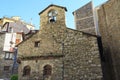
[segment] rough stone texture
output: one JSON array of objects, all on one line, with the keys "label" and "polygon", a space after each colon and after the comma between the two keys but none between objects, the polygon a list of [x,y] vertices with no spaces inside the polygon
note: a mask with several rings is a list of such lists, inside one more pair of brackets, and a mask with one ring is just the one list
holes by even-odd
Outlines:
[{"label": "rough stone texture", "polygon": [[[66,56],[65,57],[65,64],[64,62],[65,70],[65,80],[88,80],[86,79],[92,80],[97,79],[95,80],[100,80],[102,77],[102,73],[100,73],[101,71],[101,67],[99,54],[98,47],[96,39],[96,37],[91,37],[93,36],[88,35],[72,30],[68,30],[68,33],[67,38],[69,39],[66,39],[64,52]],[[74,74],[76,75],[73,75]]]},{"label": "rough stone texture", "polygon": [[[13,62],[12,60],[6,60],[4,59],[5,53],[6,52],[3,52],[4,41],[5,37],[5,33],[0,33],[0,79],[3,79],[8,78],[9,79],[11,75],[12,66]],[[4,66],[10,66],[10,67],[9,71],[4,71]]]},{"label": "rough stone texture", "polygon": [[120,35],[119,37],[120,33],[120,0],[111,0],[101,6],[99,10],[98,11],[99,23],[99,27],[102,39],[104,51],[105,61],[104,65],[105,69],[104,70],[105,77],[106,79],[104,80],[120,80],[120,68],[119,70],[120,66]]},{"label": "rough stone texture", "polygon": [[[41,14],[40,15],[41,21],[40,25],[41,23],[40,31],[32,36],[33,37],[29,38],[23,42],[19,45],[18,46],[18,56],[21,61],[21,62],[19,65],[19,80],[26,80],[26,79],[31,77],[31,80],[33,80],[35,74],[41,79],[43,79],[43,67],[48,64],[52,66],[52,70],[51,79],[46,79],[49,80],[101,80],[103,76],[102,77],[102,72],[100,59],[96,36],[79,31],[70,29],[66,27],[65,22],[65,12],[63,8],[54,6],[52,6],[47,9]],[[57,21],[50,24],[47,15],[47,14],[52,8],[58,12],[57,17]],[[29,65],[31,68],[31,72],[30,76],[25,77],[21,75],[23,74],[23,68],[27,65]],[[40,46],[38,47],[34,47],[34,43],[37,41],[40,41]],[[35,73],[39,72],[38,73],[38,74]],[[37,63],[36,61],[37,59]]]},{"label": "rough stone texture", "polygon": [[76,29],[82,31],[93,34],[95,34],[95,28],[94,24],[94,20],[93,16],[94,18],[93,13],[93,9],[92,2],[89,2],[89,3],[80,8],[75,11],[74,10],[74,15],[75,19]]},{"label": "rough stone texture", "polygon": [[[62,66],[63,68],[62,59],[56,59],[58,60],[54,59],[49,59],[45,60],[38,60],[36,63],[36,60],[28,60],[22,61],[22,64],[18,66],[20,66],[20,67],[19,71],[20,69],[19,73],[20,72],[19,76],[20,74],[19,79],[20,80],[28,80],[26,79],[31,80],[35,80],[36,76],[37,77],[41,80],[43,80],[43,67],[47,64],[51,65],[53,69],[52,72],[52,76],[54,77],[51,77],[51,80],[62,80],[62,70],[63,70]],[[26,77],[27,76],[24,77],[22,76],[23,74],[22,70],[24,67],[25,66],[28,65],[31,67],[31,75]]]}]

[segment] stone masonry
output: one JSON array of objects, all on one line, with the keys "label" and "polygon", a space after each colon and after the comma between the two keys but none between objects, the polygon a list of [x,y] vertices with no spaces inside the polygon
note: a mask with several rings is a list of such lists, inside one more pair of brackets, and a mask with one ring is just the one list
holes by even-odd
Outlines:
[{"label": "stone masonry", "polygon": [[[39,32],[38,32],[18,45],[18,55],[19,69],[18,73],[19,77],[19,80],[35,80],[36,78],[42,80],[101,80],[103,77],[102,73],[100,57],[98,47],[97,40],[97,36],[93,35],[80,31],[67,28],[65,22],[65,11],[67,11],[68,10],[64,7],[59,6],[55,5],[51,5],[49,6],[41,12],[39,13],[40,17],[40,28]],[[56,21],[54,22],[49,22],[49,19],[48,14],[51,10],[55,10],[57,12]],[[50,77],[45,77],[44,74],[44,66],[47,65],[51,65],[52,69],[51,75],[48,76]],[[29,66],[30,68],[30,74],[25,76],[23,76],[25,66]],[[37,41],[39,44],[38,48],[34,46]]]},{"label": "stone masonry", "polygon": [[93,8],[92,1],[90,2],[78,9],[73,12],[75,20],[76,28],[78,30],[88,33],[92,34],[96,34],[95,31],[95,27],[94,23],[95,25],[94,21],[94,17]]},{"label": "stone masonry", "polygon": [[[11,75],[12,68],[13,64],[13,60],[5,60],[4,55],[5,57],[5,52],[3,52],[4,41],[5,37],[5,33],[0,33],[0,79],[7,79],[8,78],[9,79]],[[9,66],[9,69],[7,70],[5,70],[5,66]]]},{"label": "stone masonry", "polygon": [[120,68],[119,70],[120,66],[120,0],[109,0],[109,1],[102,5],[98,11],[99,27],[102,39],[102,42],[104,51],[105,61],[104,66],[105,70],[104,68],[105,72],[104,70],[105,78],[105,80],[120,80]]}]

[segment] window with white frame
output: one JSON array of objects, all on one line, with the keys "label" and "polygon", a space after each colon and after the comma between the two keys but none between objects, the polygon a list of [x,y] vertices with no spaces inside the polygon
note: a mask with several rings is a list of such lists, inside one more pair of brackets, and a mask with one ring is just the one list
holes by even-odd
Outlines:
[{"label": "window with white frame", "polygon": [[5,52],[5,54],[4,58],[7,60],[13,59],[13,53],[7,52]]}]

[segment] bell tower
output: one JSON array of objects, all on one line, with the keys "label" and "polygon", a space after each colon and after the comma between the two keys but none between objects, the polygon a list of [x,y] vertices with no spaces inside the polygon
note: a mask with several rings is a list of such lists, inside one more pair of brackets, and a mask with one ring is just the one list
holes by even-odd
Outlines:
[{"label": "bell tower", "polygon": [[66,11],[68,10],[64,7],[56,5],[50,4],[52,5],[50,5],[42,11],[39,13],[40,17],[40,29],[46,26],[46,25],[50,25],[54,24],[58,25],[56,24],[66,25],[65,22],[65,11]]}]

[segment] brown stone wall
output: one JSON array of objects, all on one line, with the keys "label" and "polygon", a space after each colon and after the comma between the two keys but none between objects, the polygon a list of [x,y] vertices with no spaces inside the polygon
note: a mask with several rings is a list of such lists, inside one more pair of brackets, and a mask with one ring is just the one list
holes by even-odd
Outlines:
[{"label": "brown stone wall", "polygon": [[55,22],[60,23],[65,25],[65,10],[60,8],[61,7],[57,7],[53,6],[51,7],[49,7],[46,11],[45,9],[44,13],[41,13],[40,16],[40,28],[41,30],[44,26],[45,28],[45,25],[49,23],[49,21],[48,14],[50,10],[56,10],[57,12],[57,16],[56,20],[58,20]]},{"label": "brown stone wall", "polygon": [[[22,60],[21,58],[21,63],[19,67],[19,80],[23,80],[26,78],[22,76],[23,71],[23,67],[26,65],[30,65],[32,68],[33,73],[37,68],[37,64],[40,69],[39,68],[39,73],[42,78],[43,75],[42,70],[44,65],[47,64],[53,65],[52,66],[53,68],[51,77],[52,78],[48,80],[101,80],[102,76],[101,64],[100,59],[96,36],[95,36],[85,33],[67,28],[66,27],[64,20],[65,18],[65,14],[63,12],[60,18],[60,15],[58,18],[58,23],[57,21],[54,23],[46,23],[44,19],[40,19],[43,20],[41,24],[42,25],[40,31],[34,35],[30,38],[26,40],[19,45],[18,46],[18,57],[25,59],[27,60]],[[41,17],[42,18],[46,16],[48,11],[49,10],[46,10],[40,15]],[[38,47],[34,47],[35,40],[36,41],[40,41],[40,46]],[[46,59],[41,59],[41,57],[48,57],[50,56],[54,56],[52,60],[48,58],[45,60]],[[53,8],[58,10],[58,12],[64,9],[57,8]],[[55,56],[61,56],[59,55],[63,55],[63,57],[61,57],[55,58]],[[35,57],[39,60],[38,61],[36,64]],[[61,19],[62,16],[64,19]],[[59,23],[59,22],[63,22],[64,23]],[[33,59],[31,60],[28,59]],[[31,74],[30,76],[32,76]],[[32,75],[32,72],[31,73]]]},{"label": "brown stone wall", "polygon": [[[59,78],[59,80],[62,80],[63,76],[61,75],[64,75],[64,79],[67,80],[84,79],[95,79],[99,80],[102,78],[102,74],[100,60],[96,37],[94,37],[90,35],[85,34],[81,32],[69,29],[63,30],[64,32],[64,37],[61,37],[63,36],[56,33],[57,32],[61,29],[52,29],[50,27],[52,26],[46,26],[49,27],[50,28],[49,31],[48,31],[45,33],[41,33],[41,31],[35,35],[31,38],[22,43],[18,48],[19,48],[18,52],[19,56],[39,56],[56,55],[65,55],[64,59],[63,57],[64,63],[59,59],[51,60],[39,60],[40,63],[37,65],[41,64],[41,66],[44,62],[50,64],[59,66],[63,66],[64,64],[64,67],[57,67],[55,68],[59,71],[54,72],[51,78],[54,80],[58,79],[58,77],[53,75],[55,74],[60,75]],[[39,39],[41,40],[40,45],[40,47],[36,48],[34,48],[34,41]],[[33,63],[25,62],[24,61],[20,64],[23,65],[21,66],[22,68],[24,64],[25,65],[30,65]],[[62,71],[64,68],[64,73],[62,73]],[[41,35],[44,35],[44,37],[41,37]],[[64,43],[64,46],[62,46],[62,43]],[[33,69],[34,70],[36,67],[33,68]],[[20,74],[21,74],[20,70],[19,73]],[[55,30],[57,31],[55,32],[54,30]],[[59,38],[60,36],[61,38],[61,39]],[[34,59],[33,62],[35,62]],[[58,62],[55,61],[57,60]],[[23,69],[18,69],[21,70]],[[63,50],[63,54],[62,52]],[[62,33],[63,35],[63,32]],[[62,41],[64,42],[61,42]],[[41,75],[42,77],[42,74]]]},{"label": "brown stone wall", "polygon": [[[51,65],[52,67],[52,76],[50,80],[62,80],[63,65],[62,64],[62,58],[58,59],[53,59],[55,58],[51,59],[46,59],[48,60],[44,59],[46,60],[43,59],[35,61],[37,60],[27,60],[20,62],[23,63],[18,66],[20,66],[19,69],[19,74],[22,74],[20,75],[19,76],[19,80],[36,80],[34,79],[38,77],[40,80],[43,80],[44,79],[43,70],[45,65]],[[23,77],[23,70],[24,66],[25,66],[28,65],[31,67],[31,71],[30,76],[27,76]]]},{"label": "brown stone wall", "polygon": [[[61,28],[61,25],[57,25],[57,24],[52,23],[48,25],[44,27],[44,28],[34,35],[29,39],[28,39],[22,43],[18,46],[18,55],[19,53],[18,57],[24,57],[37,56],[35,57],[40,56],[51,56],[62,55],[62,42],[64,38],[63,33],[64,31],[65,33],[65,30]],[[33,61],[25,60],[27,61],[22,61],[20,65],[19,66],[19,80],[24,80],[29,77],[23,77],[22,75],[23,71],[22,71],[24,66],[26,65],[30,65],[32,67],[32,71],[30,76],[31,76],[30,78],[33,76],[33,78],[35,77],[32,75],[32,72],[33,74],[36,68],[37,67],[32,65],[36,64],[35,65],[39,65],[40,69],[39,71],[38,69],[40,79],[43,79],[43,70],[42,70],[44,65],[49,64],[53,66],[53,70],[51,78],[51,80],[62,80],[63,66],[62,58],[57,58],[57,59],[53,57],[53,59],[44,59],[46,60],[42,59],[43,60],[39,59],[38,60],[37,64],[36,62],[37,61],[33,59]],[[40,46],[38,47],[34,47],[35,40],[36,41],[40,41]],[[58,27],[55,27],[56,26]]]},{"label": "brown stone wall", "polygon": [[99,20],[99,25],[100,33],[102,38],[103,46],[104,51],[105,61],[104,65],[105,69],[106,79],[104,80],[120,80],[120,71],[119,69],[120,65],[119,61],[120,63],[120,56],[119,58],[120,54],[119,55],[120,51],[120,37],[119,39],[120,31],[120,18],[119,20],[120,14],[120,1],[118,0],[111,0],[101,6],[98,12]]},{"label": "brown stone wall", "polygon": [[88,79],[92,80],[96,79],[94,80],[101,80],[102,78],[102,72],[101,67],[99,54],[97,42],[96,37],[90,36],[92,35],[87,35],[78,31],[73,31],[75,30],[68,29],[68,33],[69,33],[67,36],[66,41],[65,39],[64,53],[66,56],[65,55],[65,60],[64,65],[65,75],[64,79],[67,80],[88,80]]}]

